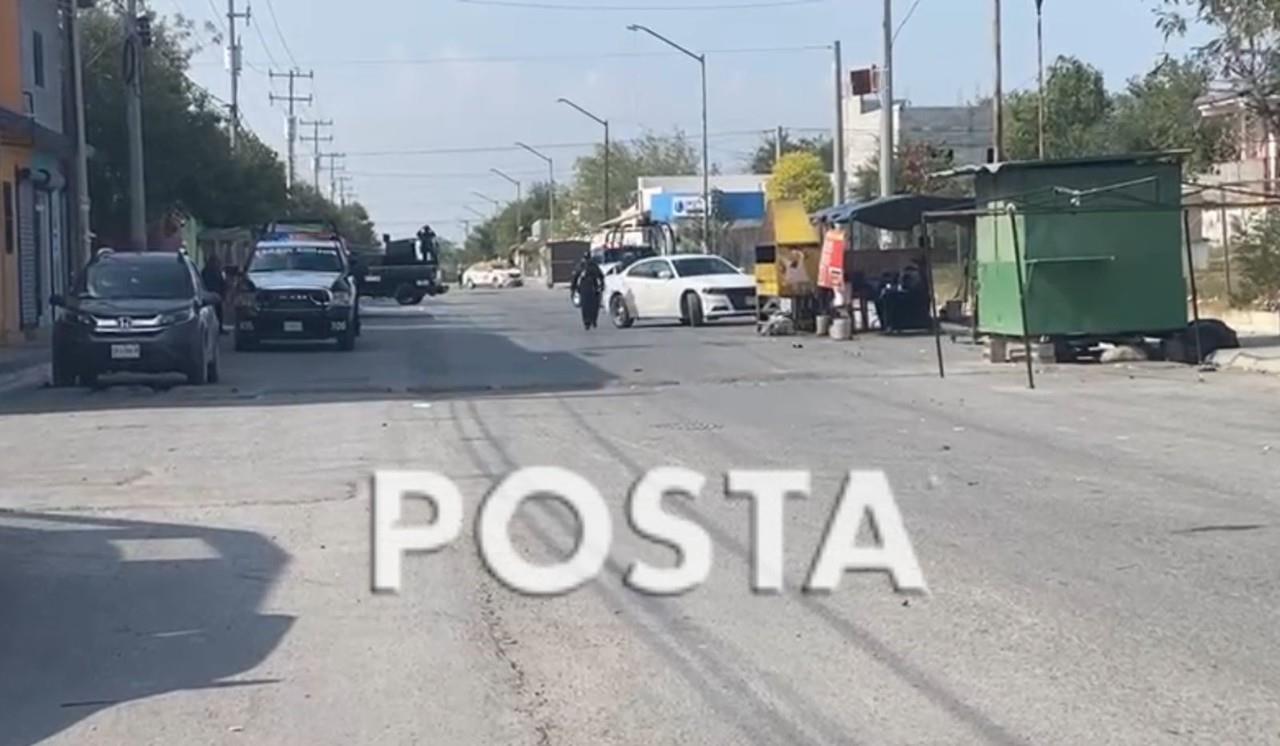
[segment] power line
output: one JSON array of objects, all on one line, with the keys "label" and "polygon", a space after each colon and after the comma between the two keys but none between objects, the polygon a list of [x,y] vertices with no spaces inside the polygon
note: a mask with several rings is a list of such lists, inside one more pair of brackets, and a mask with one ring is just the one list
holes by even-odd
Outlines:
[{"label": "power line", "polygon": [[[260,24],[252,24],[263,48],[263,49],[266,54],[271,67],[275,69],[278,65],[261,30]],[[251,63],[249,67],[253,67]]]},{"label": "power line", "polygon": [[819,4],[828,0],[762,0],[758,2],[739,2],[702,5],[664,6],[650,5],[588,5],[548,2],[525,2],[517,0],[456,0],[459,4],[541,10],[600,11],[608,12],[615,11],[695,12],[706,11],[767,9]]},{"label": "power line", "polygon": [[266,0],[267,8],[277,35],[280,39],[286,53],[296,68],[298,63],[291,50],[283,33],[275,12],[272,0]]},{"label": "power line", "polygon": [[[373,151],[348,151],[350,157],[367,157],[417,155],[452,155],[509,152],[518,152],[523,149],[513,145],[502,146],[479,146],[440,148]],[[538,149],[577,149],[599,146],[599,141],[545,144],[533,144]],[[709,137],[717,139],[761,134],[769,132],[773,128],[757,128],[746,130],[710,133]],[[647,136],[614,140],[619,143],[632,143],[643,142]],[[827,131],[826,128],[809,128],[787,128],[798,131]]]},{"label": "power line", "polygon": [[897,40],[898,36],[909,22],[922,1],[923,0],[915,0],[903,18],[893,36],[893,42]]}]

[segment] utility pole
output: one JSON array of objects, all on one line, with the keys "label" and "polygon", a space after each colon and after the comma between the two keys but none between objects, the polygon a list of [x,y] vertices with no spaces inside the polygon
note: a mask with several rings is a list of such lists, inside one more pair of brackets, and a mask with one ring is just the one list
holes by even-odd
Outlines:
[{"label": "utility pole", "polygon": [[337,160],[345,160],[347,154],[339,153],[326,153],[319,156],[320,159],[329,159],[330,179],[330,201],[336,201],[337,197]]},{"label": "utility pole", "polygon": [[237,20],[244,19],[247,25],[250,21],[251,12],[248,8],[242,13],[236,11],[235,0],[228,0],[228,10],[227,17],[229,24],[227,55],[227,66],[230,73],[231,92],[230,115],[230,143],[233,151],[237,148],[238,142],[240,115],[239,100],[239,79],[242,69],[242,48],[238,41],[236,25]]},{"label": "utility pole", "polygon": [[92,255],[91,207],[88,179],[86,120],[84,106],[83,65],[82,44],[77,0],[67,0],[67,30],[70,42],[76,134],[75,149],[76,190],[78,210],[78,249],[72,259],[73,266],[83,266]]},{"label": "utility pole", "polygon": [[320,144],[334,141],[332,134],[321,138],[320,133],[321,127],[332,127],[334,123],[330,120],[316,120],[310,121],[302,120],[298,123],[304,127],[313,127],[313,133],[311,137],[303,136],[299,138],[305,142],[310,142],[314,145],[312,164],[313,182],[317,190],[321,190],[321,149]]},{"label": "utility pole", "polygon": [[138,31],[138,0],[128,0],[125,21],[125,37],[124,76],[127,87],[126,98],[126,121],[129,134],[130,212],[130,229],[131,249],[138,251],[147,251],[147,237],[142,120],[142,99],[143,49]]},{"label": "utility pole", "polygon": [[348,192],[348,186],[353,178],[346,174],[337,176],[338,192],[338,204],[343,207],[347,206]]},{"label": "utility pole", "polygon": [[776,168],[777,163],[783,158],[783,139],[785,135],[783,126],[779,125],[776,129],[775,136],[774,163]]},{"label": "utility pole", "polygon": [[846,184],[844,138],[844,86],[841,42],[837,39],[834,43],[835,84],[835,100],[836,108],[835,131],[833,141],[833,162],[836,181],[834,199],[835,205],[844,204],[846,193]]},{"label": "utility pole", "polygon": [[268,95],[271,103],[281,101],[286,102],[288,107],[287,126],[288,157],[287,186],[289,190],[293,189],[295,181],[296,165],[297,121],[295,114],[295,103],[311,103],[314,98],[310,95],[303,97],[295,96],[295,80],[299,78],[314,79],[314,72],[303,74],[294,68],[286,73],[279,74],[274,71],[270,71],[269,76],[271,80],[282,79],[288,79],[288,94],[284,96],[277,96],[273,93]]},{"label": "utility pole", "polygon": [[1001,0],[993,0],[993,38],[995,70],[995,79],[992,106],[993,110],[993,145],[992,150],[994,162],[1001,162],[1003,158],[1003,84],[1002,39]]},{"label": "utility pole", "polygon": [[895,193],[894,176],[895,138],[893,80],[893,45],[892,0],[884,0],[883,27],[884,60],[881,72],[880,90],[881,96],[881,127],[880,190],[882,198],[890,196]]},{"label": "utility pole", "polygon": [[516,189],[516,244],[523,244],[522,219],[522,203],[523,199],[522,194],[522,185],[520,181],[495,168],[491,168],[490,171],[505,180],[514,185]]},{"label": "utility pole", "polygon": [[1038,83],[1039,90],[1038,99],[1038,155],[1041,160],[1046,158],[1046,112],[1043,31],[1043,0],[1036,0],[1037,39]]},{"label": "utility pole", "polygon": [[548,205],[548,219],[549,223],[548,234],[549,239],[554,239],[556,221],[555,204],[555,193],[556,187],[554,173],[554,162],[552,158],[521,142],[517,142],[516,145],[529,152],[540,159],[546,162],[548,169],[549,182]]}]

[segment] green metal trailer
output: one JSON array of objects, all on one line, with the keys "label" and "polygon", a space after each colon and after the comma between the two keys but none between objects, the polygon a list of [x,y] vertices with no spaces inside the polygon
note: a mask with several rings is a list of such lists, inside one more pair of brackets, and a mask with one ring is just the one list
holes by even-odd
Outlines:
[{"label": "green metal trailer", "polygon": [[957,170],[974,176],[976,201],[985,212],[976,217],[976,271],[979,332],[988,335],[1103,339],[1183,333],[1188,325],[1187,294],[1183,255],[1182,172],[1180,154],[1143,154],[1071,160],[999,163]]}]

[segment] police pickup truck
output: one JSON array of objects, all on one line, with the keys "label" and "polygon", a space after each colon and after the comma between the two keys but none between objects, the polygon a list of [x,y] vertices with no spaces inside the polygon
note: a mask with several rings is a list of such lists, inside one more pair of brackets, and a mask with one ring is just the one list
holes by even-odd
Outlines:
[{"label": "police pickup truck", "polygon": [[359,301],[359,281],[345,243],[332,225],[278,224],[266,228],[237,279],[234,289],[234,330],[236,350],[254,350],[262,340],[335,340],[340,350],[352,350],[360,330]]},{"label": "police pickup truck", "polygon": [[384,235],[382,249],[354,249],[353,255],[360,277],[361,293],[363,297],[392,298],[401,305],[416,305],[426,297],[445,293],[449,289],[442,281],[436,235],[429,226],[424,226],[413,239],[394,240],[388,235]]}]

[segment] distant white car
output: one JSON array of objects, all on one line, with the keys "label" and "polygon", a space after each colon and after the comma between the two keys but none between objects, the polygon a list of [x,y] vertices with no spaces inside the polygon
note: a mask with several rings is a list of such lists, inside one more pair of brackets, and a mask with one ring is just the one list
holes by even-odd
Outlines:
[{"label": "distant white car", "polygon": [[518,268],[510,267],[497,267],[486,265],[473,265],[464,272],[460,283],[469,290],[478,287],[518,287],[523,285],[523,274]]},{"label": "distant white car", "polygon": [[611,318],[617,328],[628,328],[637,320],[660,319],[677,319],[686,325],[698,326],[709,320],[734,317],[754,317],[756,312],[756,280],[725,260],[715,255],[687,254],[644,259],[619,272],[607,276],[605,293]]}]

